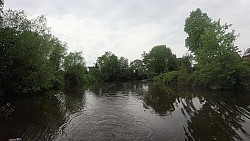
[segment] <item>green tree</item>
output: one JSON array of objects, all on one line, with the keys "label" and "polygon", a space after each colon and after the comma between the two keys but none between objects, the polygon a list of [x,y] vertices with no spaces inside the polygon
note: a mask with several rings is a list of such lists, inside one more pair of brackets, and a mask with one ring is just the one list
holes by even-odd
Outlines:
[{"label": "green tree", "polygon": [[66,47],[67,45],[62,43],[56,38],[52,38],[52,39],[49,44],[50,44],[51,48],[51,51],[49,55],[49,59],[54,67],[55,67],[55,70],[58,71],[61,69],[62,69],[63,60],[65,55],[66,55]]},{"label": "green tree", "polygon": [[238,35],[235,35],[234,31],[226,33],[227,28],[230,26],[226,25],[221,26],[219,20],[218,22],[214,22],[214,27],[212,28],[207,29],[205,33],[202,36],[201,40],[203,44],[203,48],[197,53],[197,62],[198,62],[197,66],[199,69],[201,75],[202,73],[202,80],[211,87],[216,88],[214,89],[221,88],[233,88],[235,84],[236,86],[238,81],[237,72],[237,67],[240,62],[240,57],[237,52],[238,52],[238,47],[234,45],[234,42],[237,36]]},{"label": "green tree", "polygon": [[73,53],[71,52],[65,57],[63,67],[64,65],[65,75],[65,80],[67,85],[72,86],[83,86],[85,82],[85,77],[84,77],[86,73],[86,68],[84,58],[82,56],[82,52],[75,52]]},{"label": "green tree", "polygon": [[51,39],[49,43],[51,47],[51,51],[49,57],[49,59],[54,69],[55,78],[53,82],[54,87],[59,87],[64,85],[64,81],[63,64],[64,58],[66,54],[67,49],[67,45],[66,43],[62,43],[59,39],[55,37],[51,37]]},{"label": "green tree", "polygon": [[234,45],[234,43],[238,35],[233,31],[235,30],[229,31],[227,30],[232,26],[227,24],[221,25],[220,21],[213,21],[208,17],[206,13],[202,13],[200,9],[196,9],[198,10],[191,12],[190,17],[186,19],[185,27],[184,29],[188,34],[186,41],[186,45],[191,51],[195,56],[197,64],[197,69],[194,74],[194,79],[199,83],[207,86],[214,89],[231,89],[237,87],[241,82],[240,72],[239,65],[241,62],[240,56],[238,54],[238,47]]},{"label": "green tree", "polygon": [[188,36],[185,41],[185,44],[188,49],[193,53],[196,55],[197,51],[203,46],[202,44],[201,37],[206,30],[206,29],[211,27],[211,23],[212,21],[208,16],[206,13],[202,13],[202,12],[198,7],[196,10],[191,12],[189,17],[187,19],[186,17],[185,23],[184,30],[188,35]]},{"label": "green tree", "polygon": [[176,56],[172,54],[172,52],[170,48],[166,47],[166,45],[160,45],[153,47],[149,53],[145,53],[145,51],[142,56],[143,56],[143,61],[148,70],[151,72],[159,74],[166,72],[167,70],[172,71],[177,69],[177,61]]},{"label": "green tree", "polygon": [[138,59],[135,60],[130,63],[130,72],[132,76],[130,77],[137,79],[142,79],[144,74],[146,74],[146,69],[144,65],[142,60]]},{"label": "green tree", "polygon": [[128,59],[124,57],[120,57],[118,61],[119,61],[119,77],[118,75],[119,79],[120,80],[125,80],[129,79],[129,70]]},{"label": "green tree", "polygon": [[120,70],[119,60],[117,56],[111,52],[105,52],[105,54],[100,57],[98,57],[97,61],[101,74],[102,78],[106,81],[111,81],[120,79],[119,78],[119,68]]},{"label": "green tree", "polygon": [[35,18],[34,20],[28,20],[26,16],[23,11],[8,10],[2,12],[2,21],[0,27],[0,64],[1,62],[0,71],[0,81],[1,85],[5,91],[13,91],[17,93],[22,93],[32,91],[36,91],[44,89],[48,89],[52,87],[52,83],[55,78],[55,68],[52,63],[50,59],[50,55],[52,51],[53,47],[51,43],[52,36],[49,33],[48,29],[46,25],[46,20],[43,16]]},{"label": "green tree", "polygon": [[192,69],[193,55],[188,53],[184,54],[181,58],[178,58],[178,63],[179,69],[178,70],[184,71],[188,73],[191,73]]}]

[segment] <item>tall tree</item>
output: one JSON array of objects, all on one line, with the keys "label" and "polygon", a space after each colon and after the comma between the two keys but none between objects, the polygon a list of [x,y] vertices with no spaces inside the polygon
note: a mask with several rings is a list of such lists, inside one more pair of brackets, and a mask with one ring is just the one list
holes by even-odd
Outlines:
[{"label": "tall tree", "polygon": [[212,25],[211,23],[212,21],[208,16],[206,13],[202,13],[201,9],[197,8],[196,10],[191,12],[189,17],[187,19],[186,17],[185,23],[184,30],[188,35],[188,36],[185,41],[185,44],[188,49],[193,53],[196,55],[197,51],[201,48],[202,48],[202,43],[201,39],[202,35],[206,30],[207,29],[211,27]]},{"label": "tall tree", "polygon": [[234,45],[234,42],[237,36],[233,31],[226,33],[226,29],[227,30],[229,26],[228,25],[224,25],[222,26],[219,21],[218,22],[214,22],[214,27],[212,28],[207,29],[205,33],[202,36],[201,40],[203,44],[203,48],[197,53],[197,60],[198,64],[197,65],[199,69],[199,70],[203,77],[202,78],[208,85],[214,88],[233,88],[233,86],[237,85],[238,78],[237,69],[238,64],[240,64],[240,57],[237,52],[238,52],[238,47]]},{"label": "tall tree", "polygon": [[63,61],[66,54],[67,46],[67,44],[66,43],[62,43],[59,39],[51,35],[50,35],[49,39],[49,43],[48,44],[50,47],[49,60],[53,69],[55,78],[54,79],[52,82],[54,88],[57,88],[64,85],[64,81],[63,66]]},{"label": "tall tree", "polygon": [[239,64],[241,63],[240,58],[238,54],[238,47],[234,45],[234,43],[238,35],[233,31],[228,31],[231,25],[225,24],[221,26],[220,21],[213,21],[208,17],[206,13],[202,13],[200,9],[196,9],[198,10],[191,12],[190,17],[186,19],[186,22],[184,30],[189,34],[186,40],[186,44],[187,46],[195,56],[197,64],[197,69],[195,72],[197,81],[202,83],[212,88],[217,89],[225,88],[226,89],[230,89],[235,87],[240,84]]}]

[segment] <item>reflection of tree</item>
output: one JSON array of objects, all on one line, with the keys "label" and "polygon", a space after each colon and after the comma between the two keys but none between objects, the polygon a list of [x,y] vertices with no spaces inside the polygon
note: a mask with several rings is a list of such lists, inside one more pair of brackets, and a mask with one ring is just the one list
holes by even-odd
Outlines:
[{"label": "reflection of tree", "polygon": [[85,99],[83,98],[84,94],[84,89],[74,88],[71,87],[70,89],[65,89],[64,94],[65,92],[65,101],[66,111],[70,113],[73,113],[83,108],[83,107],[85,103]]},{"label": "reflection of tree", "polygon": [[[7,140],[10,138],[20,137],[24,140],[53,140],[53,137],[56,133],[63,123],[65,123],[69,115],[74,113],[83,107],[85,103],[85,99],[83,98],[84,94],[84,89],[71,88],[69,89],[65,89],[64,93],[60,93],[53,91],[46,93],[48,94],[36,95],[30,95],[26,97],[22,96],[23,97],[11,97],[11,99],[6,101],[7,105],[0,105],[0,123],[1,127],[0,134],[0,140]],[[1,113],[6,113],[4,115]]]},{"label": "reflection of tree", "polygon": [[[196,109],[194,105],[194,101],[191,99],[186,97],[181,99],[185,102],[182,103],[183,107],[182,112],[185,117],[190,117],[187,119],[188,127],[184,127],[185,134],[187,140],[228,140],[235,140],[233,139],[242,140],[241,136],[237,132],[238,129],[240,133],[246,134],[241,124],[245,122],[243,115],[244,111],[236,106],[235,99],[229,99],[229,95],[217,94],[214,95],[210,93],[208,94],[202,94],[206,100],[200,109]],[[200,99],[200,104],[203,101]],[[248,117],[249,119],[249,114]]]},{"label": "reflection of tree", "polygon": [[87,87],[85,87],[89,90],[94,93],[98,95],[107,95],[105,96],[111,95],[115,95],[119,93],[120,92],[122,92],[124,94],[128,94],[128,93],[130,89],[131,88],[129,83],[125,83],[117,82],[115,83],[108,83],[93,85]]},{"label": "reflection of tree", "polygon": [[[52,137],[55,132],[65,121],[64,113],[60,112],[59,102],[55,96],[48,96],[45,94],[41,95],[30,95],[26,97],[25,96],[19,97],[12,97],[8,100],[6,100],[7,104],[7,109],[12,107],[13,112],[8,115],[1,115],[4,116],[8,116],[7,120],[4,118],[0,117],[0,123],[1,127],[0,134],[0,140],[7,140],[10,138],[20,137],[24,140],[52,140]],[[54,93],[56,92],[51,92]]]},{"label": "reflection of tree", "polygon": [[174,104],[176,99],[176,96],[172,94],[168,91],[166,91],[159,86],[157,85],[150,85],[148,89],[148,93],[146,94],[144,98],[145,106],[149,106],[153,108],[155,112],[161,116],[163,116],[169,113],[170,113],[175,110]]},{"label": "reflection of tree", "polygon": [[150,106],[155,112],[161,116],[163,116],[174,111],[181,113],[179,115],[184,117],[187,122],[187,126],[183,124],[184,131],[186,136],[186,140],[236,140],[249,139],[250,135],[246,132],[242,126],[246,119],[250,119],[250,113],[248,108],[250,99],[249,95],[245,96],[240,96],[228,93],[216,92],[212,92],[201,90],[197,91],[183,88],[180,89],[176,88],[171,88],[163,87],[156,85],[149,85],[149,90],[144,97],[145,107]]}]

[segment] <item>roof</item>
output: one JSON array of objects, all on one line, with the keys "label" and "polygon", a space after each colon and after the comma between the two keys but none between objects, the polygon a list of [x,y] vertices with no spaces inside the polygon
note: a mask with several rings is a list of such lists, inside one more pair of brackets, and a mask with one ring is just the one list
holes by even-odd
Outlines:
[{"label": "roof", "polygon": [[245,57],[250,56],[250,49],[249,47],[243,55],[243,57]]}]

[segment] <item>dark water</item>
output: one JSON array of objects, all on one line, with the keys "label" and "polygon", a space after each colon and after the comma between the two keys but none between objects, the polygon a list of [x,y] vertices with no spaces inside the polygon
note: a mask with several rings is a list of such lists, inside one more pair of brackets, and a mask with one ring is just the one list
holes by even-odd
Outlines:
[{"label": "dark water", "polygon": [[45,95],[5,97],[0,99],[0,140],[7,140],[10,138],[15,138],[20,137],[24,140],[56,140],[60,141],[77,140],[160,140],[209,140],[224,140],[228,141],[233,140],[250,140],[250,95],[237,94],[217,92],[213,92],[190,90],[183,88],[167,88],[151,83],[142,83],[135,82],[131,83],[106,84],[87,87],[84,89],[72,89],[61,92],[50,92]]}]

